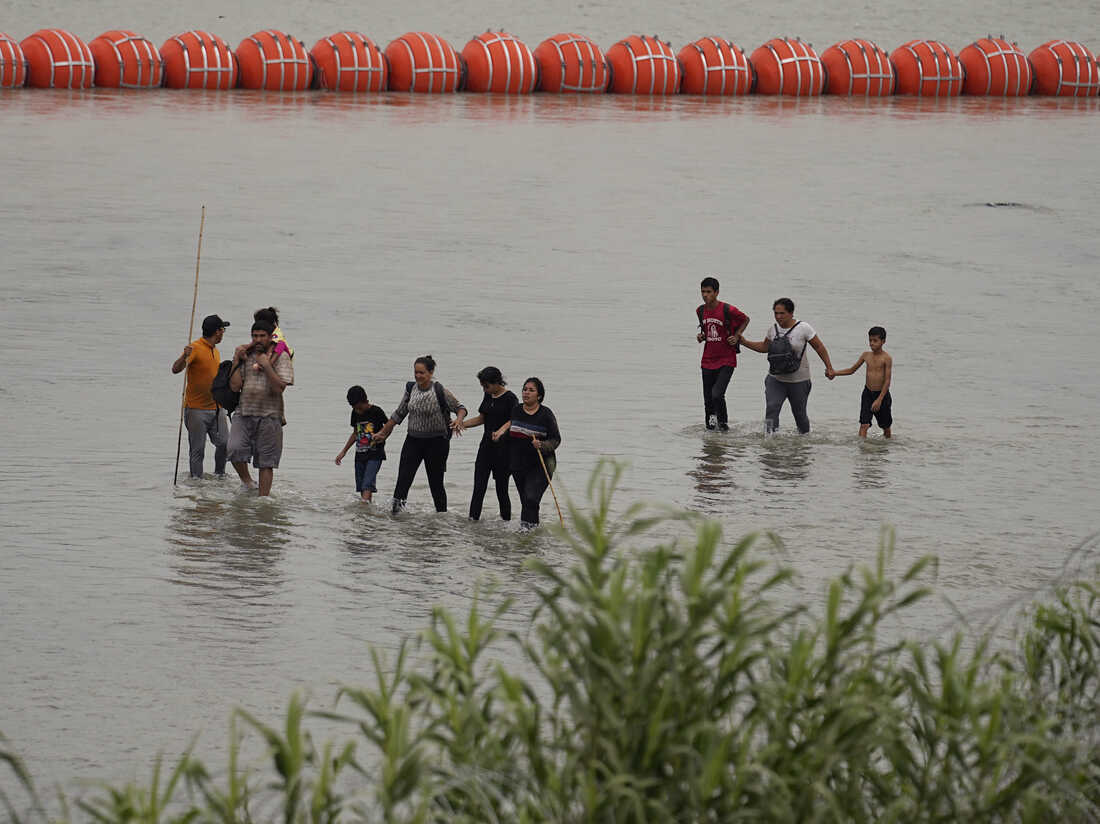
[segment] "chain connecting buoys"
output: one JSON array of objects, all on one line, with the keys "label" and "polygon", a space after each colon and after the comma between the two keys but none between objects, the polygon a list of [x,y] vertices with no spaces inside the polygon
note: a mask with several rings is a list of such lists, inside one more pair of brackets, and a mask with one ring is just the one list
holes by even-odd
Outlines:
[{"label": "chain connecting buoys", "polygon": [[896,72],[895,92],[899,94],[936,97],[955,96],[961,93],[964,77],[963,67],[955,53],[947,46],[937,41],[925,40],[912,40],[896,48],[889,56]]},{"label": "chain connecting buoys", "polygon": [[677,55],[682,71],[681,92],[686,94],[707,95],[736,95],[747,94],[751,91],[755,77],[751,63],[742,48],[723,38],[707,36],[684,46]]},{"label": "chain connecting buoys", "polygon": [[458,53],[446,40],[435,35],[421,32],[409,32],[393,41],[384,49],[389,65],[389,86],[390,90],[426,93],[441,92],[454,92],[459,90],[463,72]]},{"label": "chain connecting buoys", "polygon": [[655,36],[632,35],[614,44],[605,54],[611,70],[611,78],[608,90],[619,94],[665,95],[679,93],[681,78],[680,67],[670,45]]},{"label": "chain connecting buoys", "polygon": [[95,63],[94,82],[96,86],[112,88],[128,88],[143,89],[161,87],[163,77],[163,64],[159,51],[151,41],[129,30],[111,30],[90,41],[88,45]]},{"label": "chain connecting buoys", "polygon": [[284,32],[273,30],[263,30],[243,39],[236,50],[239,72],[239,83],[244,89],[279,91],[298,91],[308,89],[311,84],[313,67],[303,43]]},{"label": "chain connecting buoys", "polygon": [[1033,92],[1041,95],[1064,96],[1097,96],[1100,91],[1100,67],[1093,52],[1079,42],[1060,40],[1051,40],[1034,49],[1028,56],[1034,72]]},{"label": "chain connecting buoys", "polygon": [[595,42],[584,36],[571,33],[561,33],[545,40],[535,49],[533,56],[539,68],[539,89],[546,92],[602,93],[606,91],[610,77],[610,71],[604,54]]},{"label": "chain connecting buoys", "polygon": [[328,90],[362,92],[384,92],[388,85],[388,69],[386,59],[380,48],[370,39],[358,32],[342,31],[320,40],[311,49],[310,54],[316,65],[318,87]]},{"label": "chain connecting buoys", "polygon": [[27,62],[27,85],[42,88],[92,88],[94,76],[94,61],[86,43],[71,33],[60,29],[42,29],[23,40],[20,44]]},{"label": "chain connecting buoys", "polygon": [[0,88],[17,88],[25,85],[27,73],[27,62],[20,44],[8,35],[0,31]]},{"label": "chain connecting buoys", "polygon": [[888,96],[894,93],[896,77],[894,68],[886,51],[867,39],[850,39],[829,47],[821,54],[821,60],[826,70],[826,93],[853,96]]},{"label": "chain connecting buoys", "polygon": [[207,32],[198,30],[185,32],[170,38],[161,46],[160,52],[164,64],[165,86],[177,89],[231,89],[237,87],[238,65],[236,57],[225,40]]},{"label": "chain connecting buoys", "polygon": [[959,52],[959,59],[965,71],[962,93],[971,95],[1018,96],[1029,95],[1032,81],[1031,67],[1026,57],[1017,45],[1004,39],[990,36],[982,38],[967,46]]},{"label": "chain connecting buoys", "polygon": [[811,45],[798,38],[792,39],[784,38],[774,38],[756,49],[749,58],[756,72],[757,78],[756,91],[761,94],[799,96],[821,95],[824,88],[824,68],[818,55]]},{"label": "chain connecting buoys", "polygon": [[533,91],[538,80],[537,67],[532,53],[527,45],[509,33],[488,31],[470,40],[461,52],[466,66],[465,90],[473,92],[485,92],[515,94],[525,94]]}]

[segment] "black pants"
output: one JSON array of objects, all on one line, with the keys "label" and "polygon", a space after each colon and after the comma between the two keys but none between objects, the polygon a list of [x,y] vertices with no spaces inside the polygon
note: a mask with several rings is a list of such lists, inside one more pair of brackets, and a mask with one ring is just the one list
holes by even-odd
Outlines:
[{"label": "black pants", "polygon": [[550,483],[540,463],[526,465],[522,468],[512,467],[512,472],[521,503],[521,523],[532,526],[539,524],[539,511],[541,499]]},{"label": "black pants", "polygon": [[511,503],[508,489],[509,471],[509,455],[507,443],[488,441],[483,439],[480,443],[475,463],[474,484],[469,510],[469,517],[474,520],[480,519],[484,497],[487,490],[490,475],[494,479],[501,520],[508,521],[511,516]]},{"label": "black pants", "polygon": [[447,497],[444,485],[444,476],[449,449],[449,440],[445,437],[418,438],[410,436],[406,438],[401,451],[397,480],[394,495],[393,508],[395,512],[402,508],[407,498],[408,493],[420,464],[424,463],[431,492],[437,513],[447,511]]},{"label": "black pants", "polygon": [[705,411],[705,417],[708,423],[711,414],[716,415],[718,424],[728,424],[727,408],[725,400],[725,394],[734,371],[734,366],[724,366],[717,369],[701,368]]}]

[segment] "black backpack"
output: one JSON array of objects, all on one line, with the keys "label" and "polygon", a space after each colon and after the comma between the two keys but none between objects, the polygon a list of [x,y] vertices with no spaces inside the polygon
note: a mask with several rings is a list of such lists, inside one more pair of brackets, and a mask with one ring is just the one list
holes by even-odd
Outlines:
[{"label": "black backpack", "polygon": [[[728,303],[722,302],[724,313],[724,325],[727,338],[733,334],[731,309]],[[705,305],[699,305],[696,311],[700,330],[705,334],[705,329],[703,323],[703,317]],[[734,353],[740,353],[740,343],[734,345]]]},{"label": "black backpack", "polygon": [[211,386],[211,394],[216,404],[225,410],[230,415],[236,410],[240,400],[240,392],[231,390],[229,386],[230,377],[235,370],[232,360],[224,360],[220,364]]},{"label": "black backpack", "polygon": [[[436,396],[446,424],[446,438],[450,439],[453,433],[450,427],[451,418],[443,387],[439,382],[433,382]],[[411,397],[411,391],[415,385],[415,381],[408,381],[406,385],[406,397]]]},{"label": "black backpack", "polygon": [[769,342],[767,356],[769,363],[769,370],[771,374],[788,374],[796,372],[800,367],[805,351],[806,345],[804,345],[802,352],[796,355],[789,339],[790,334],[800,322],[796,322],[784,335],[780,335],[780,329],[776,323],[775,328],[775,334]]}]

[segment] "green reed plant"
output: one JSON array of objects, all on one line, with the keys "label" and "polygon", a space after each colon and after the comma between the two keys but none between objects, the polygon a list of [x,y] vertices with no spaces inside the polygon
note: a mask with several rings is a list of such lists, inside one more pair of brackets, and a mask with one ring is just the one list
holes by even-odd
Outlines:
[{"label": "green reed plant", "polygon": [[[509,601],[487,610],[479,594],[463,618],[436,608],[426,629],[387,662],[373,649],[374,683],[343,688],[331,709],[308,711],[303,697],[294,694],[280,729],[239,710],[231,722],[229,768],[214,776],[188,751],[162,785],[158,761],[149,787],[105,787],[75,808],[94,821],[293,822],[703,822],[782,821],[815,822],[1094,821],[1100,819],[1100,766],[1097,713],[1100,708],[1100,593],[1094,580],[1067,584],[1036,603],[1023,620],[1016,649],[959,633],[923,642],[896,637],[907,609],[929,596],[936,566],[929,557],[893,573],[894,539],[887,531],[871,566],[854,566],[828,584],[820,609],[801,603],[789,588],[793,571],[767,559],[757,547],[777,538],[755,535],[725,546],[718,525],[680,513],[652,516],[639,506],[613,518],[612,501],[622,468],[601,463],[589,483],[587,509],[570,507],[571,529],[560,533],[573,555],[564,568],[532,558],[536,606],[522,631],[501,630]],[[346,740],[315,746],[307,725],[311,717],[345,726]],[[246,732],[264,742],[268,762],[241,768],[238,751]],[[692,540],[641,541],[654,525],[692,528]],[[513,672],[503,666],[495,652],[508,646],[524,663]],[[20,761],[0,755],[26,790],[34,788]],[[39,806],[27,818],[44,818]]]}]

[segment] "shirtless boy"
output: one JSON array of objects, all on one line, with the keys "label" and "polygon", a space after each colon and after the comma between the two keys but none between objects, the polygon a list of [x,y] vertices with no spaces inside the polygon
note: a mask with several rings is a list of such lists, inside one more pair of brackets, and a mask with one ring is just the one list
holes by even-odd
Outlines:
[{"label": "shirtless boy", "polygon": [[860,423],[859,437],[866,437],[874,415],[886,439],[891,437],[892,416],[891,412],[892,400],[889,391],[892,375],[892,357],[883,349],[886,336],[886,330],[880,326],[874,326],[868,331],[870,351],[863,352],[855,364],[847,369],[834,371],[836,376],[851,375],[866,363],[866,381],[861,400]]}]

